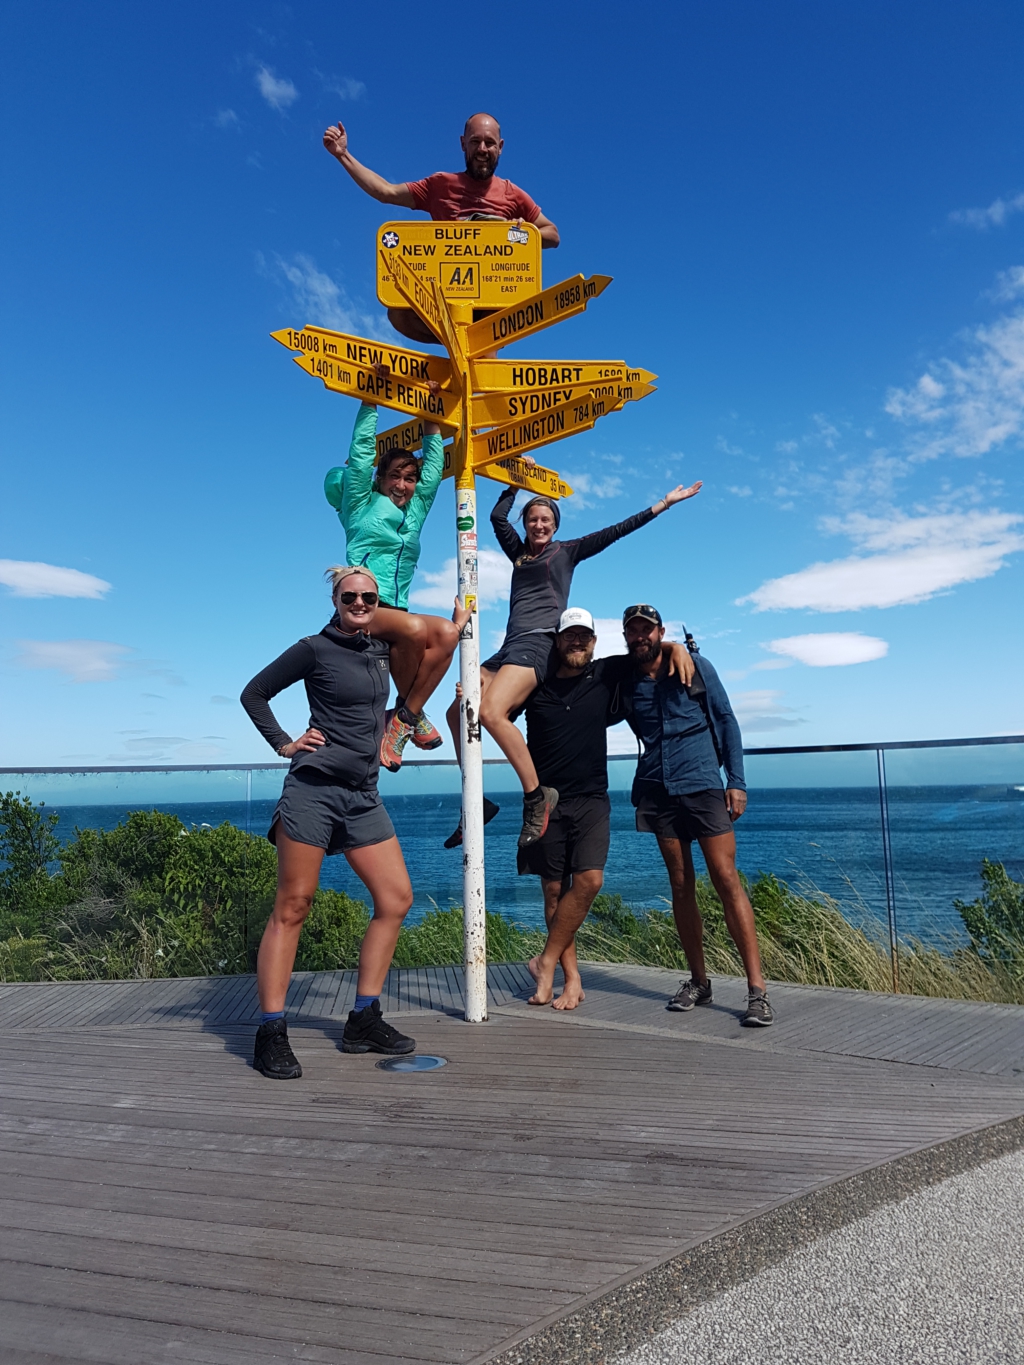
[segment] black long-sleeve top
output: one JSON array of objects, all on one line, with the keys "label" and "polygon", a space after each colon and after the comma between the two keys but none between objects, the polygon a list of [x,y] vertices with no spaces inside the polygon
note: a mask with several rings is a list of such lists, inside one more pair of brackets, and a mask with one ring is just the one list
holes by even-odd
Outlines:
[{"label": "black long-sleeve top", "polygon": [[509,514],[518,489],[509,485],[501,495],[491,514],[491,524],[499,544],[514,566],[511,585],[509,618],[505,637],[540,631],[555,632],[560,617],[568,604],[573,572],[578,563],[599,553],[619,539],[654,520],[654,513],[648,508],[621,522],[573,540],[552,540],[535,557],[529,554],[526,544],[509,522]]},{"label": "black long-sleeve top", "polygon": [[284,652],[247,684],[239,699],[258,730],[276,752],[292,739],[279,725],[268,700],[298,681],[304,681],[310,708],[309,725],[323,733],[326,743],[314,751],[301,751],[292,758],[292,771],[301,768],[312,769],[352,789],[369,790],[377,786],[385,710],[390,688],[389,645],[362,633],[348,635],[331,623],[317,635],[304,638]]}]

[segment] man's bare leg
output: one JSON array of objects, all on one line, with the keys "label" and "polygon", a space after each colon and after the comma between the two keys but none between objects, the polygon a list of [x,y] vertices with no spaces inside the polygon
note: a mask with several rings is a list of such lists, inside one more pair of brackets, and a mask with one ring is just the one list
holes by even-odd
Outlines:
[{"label": "man's bare leg", "polygon": [[[565,980],[562,993],[553,1001],[553,1007],[560,1010],[574,1008],[586,998],[579,972],[574,939],[561,955],[559,961],[562,966]],[[549,931],[561,897],[568,893],[572,885],[572,875],[564,880],[542,878],[545,918]],[[539,958],[539,954],[527,963],[528,968],[536,981]]]},{"label": "man's bare leg", "polygon": [[735,835],[731,830],[726,833],[699,840],[712,883],[723,905],[727,928],[740,954],[751,990],[764,991],[765,987],[752,907],[735,866]]},{"label": "man's bare leg", "polygon": [[[529,1003],[535,1005],[553,1004],[560,1009],[574,1009],[584,997],[576,959],[574,939],[603,883],[603,870],[589,869],[573,874],[567,891],[559,895],[553,913],[548,921],[548,937],[544,950],[527,964],[538,985]],[[552,1001],[554,973],[560,959],[566,976],[566,986],[558,1002]],[[547,915],[548,887],[561,891],[562,882],[545,882],[545,910]],[[575,984],[570,990],[570,971]]]},{"label": "man's bare leg", "polygon": [[658,844],[668,872],[672,894],[672,908],[678,934],[685,954],[692,978],[701,983],[708,982],[703,947],[703,925],[696,899],[696,877],[690,846],[677,839],[666,839],[658,836]]}]

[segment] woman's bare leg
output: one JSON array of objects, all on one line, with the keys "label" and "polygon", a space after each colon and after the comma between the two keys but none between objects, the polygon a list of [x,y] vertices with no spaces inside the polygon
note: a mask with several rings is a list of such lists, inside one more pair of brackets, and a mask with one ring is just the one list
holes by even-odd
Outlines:
[{"label": "woman's bare leg", "polygon": [[289,839],[278,820],[276,834],[278,862],[278,880],[274,907],[263,934],[258,954],[257,979],[260,1007],[265,1014],[283,1011],[302,926],[309,912],[318,884],[320,869],[326,850]]},{"label": "woman's bare leg", "polygon": [[393,837],[385,841],[346,851],[345,856],[350,865],[370,893],[373,904],[373,915],[361,945],[357,985],[357,996],[379,996],[391,964],[400,928],[413,900],[412,888],[398,839]]},{"label": "woman's bare leg", "polygon": [[[460,697],[458,693],[446,712],[446,718],[452,737],[457,761],[461,764],[461,728]],[[486,669],[480,668],[481,696],[481,702],[497,674]]]},{"label": "woman's bare leg", "polygon": [[481,702],[481,722],[497,743],[514,769],[521,782],[525,793],[533,792],[540,785],[537,773],[523,734],[509,718],[510,713],[522,706],[537,687],[537,677],[534,668],[507,664],[498,670]]},{"label": "woman's bare leg", "polygon": [[414,716],[419,714],[447,671],[459,642],[459,631],[454,622],[436,616],[402,612],[390,607],[379,607],[369,632],[375,637],[386,641],[391,647],[391,671],[399,696],[403,698],[408,711]]}]

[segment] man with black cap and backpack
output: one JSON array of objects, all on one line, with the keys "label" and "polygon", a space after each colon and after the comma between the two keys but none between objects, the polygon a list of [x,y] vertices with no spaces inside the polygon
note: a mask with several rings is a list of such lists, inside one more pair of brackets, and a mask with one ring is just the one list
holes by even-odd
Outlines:
[{"label": "man with black cap and backpack", "polygon": [[[694,838],[699,843],[713,885],[722,903],[727,927],[740,954],[748,980],[748,1002],[741,1024],[751,1027],[769,1027],[775,1019],[765,988],[751,904],[736,869],[733,822],[742,815],[746,805],[741,733],[726,692],[712,665],[691,646],[696,672],[688,688],[669,672],[662,618],[656,607],[637,603],[623,613],[623,635],[635,668],[612,703],[611,720],[625,719],[644,746],[632,790],[637,830],[654,833],[669,874],[674,918],[691,973],[666,1008],[683,1012],[712,1003],[712,987],[706,971],[703,947],[703,926],[696,900],[696,878],[691,849]],[[726,788],[722,788],[721,769],[726,769]]]}]

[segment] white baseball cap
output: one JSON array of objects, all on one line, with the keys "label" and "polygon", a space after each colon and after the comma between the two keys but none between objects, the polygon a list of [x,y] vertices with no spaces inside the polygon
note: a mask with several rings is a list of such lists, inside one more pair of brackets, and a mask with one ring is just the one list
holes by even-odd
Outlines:
[{"label": "white baseball cap", "polygon": [[570,608],[563,612],[559,620],[557,631],[560,633],[572,627],[583,627],[596,636],[596,631],[593,617],[587,610],[579,608]]}]

